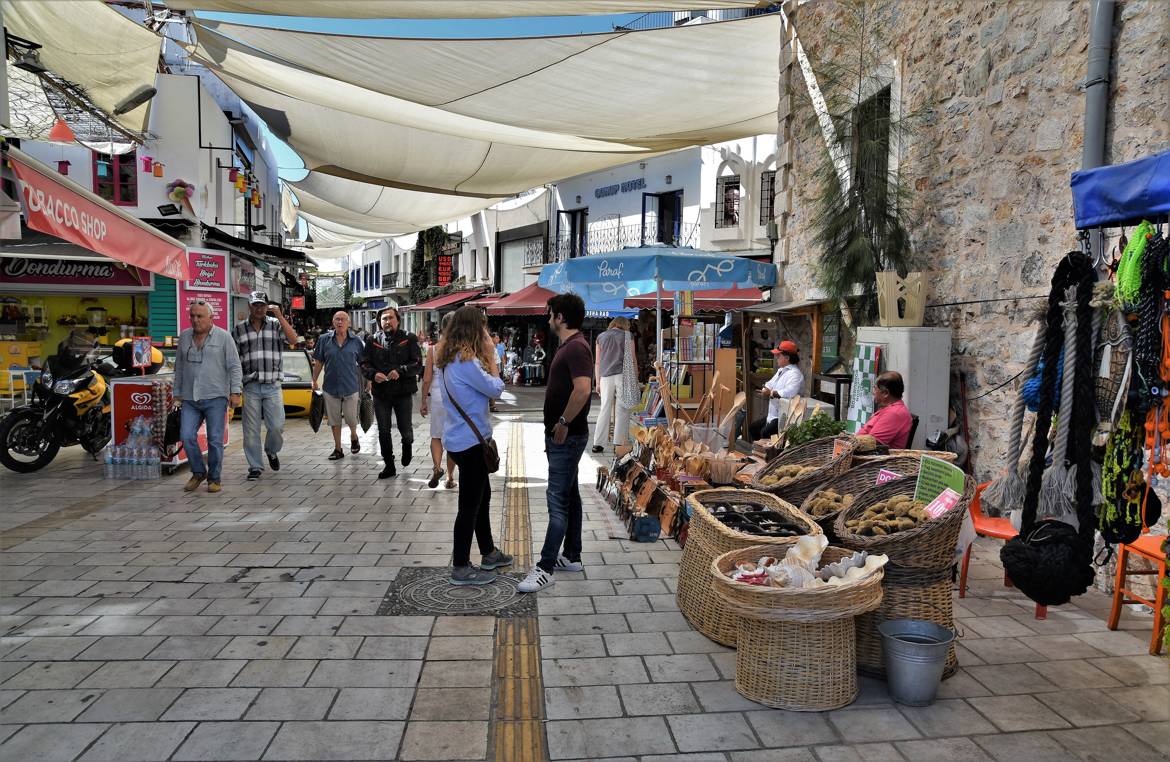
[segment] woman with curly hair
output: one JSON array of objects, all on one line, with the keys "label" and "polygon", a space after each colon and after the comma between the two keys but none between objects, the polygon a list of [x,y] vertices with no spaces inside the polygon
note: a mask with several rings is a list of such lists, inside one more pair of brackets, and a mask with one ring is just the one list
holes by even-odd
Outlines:
[{"label": "woman with curly hair", "polygon": [[[450,582],[455,585],[480,585],[492,583],[496,577],[494,569],[510,565],[513,558],[494,546],[489,517],[491,491],[482,442],[491,438],[488,402],[501,396],[504,386],[498,371],[497,355],[482,312],[473,306],[463,306],[453,314],[434,362],[442,372],[445,415],[442,443],[460,470],[458,509],[454,527],[453,567]],[[470,563],[471,540],[474,533],[483,559],[479,568]]]}]

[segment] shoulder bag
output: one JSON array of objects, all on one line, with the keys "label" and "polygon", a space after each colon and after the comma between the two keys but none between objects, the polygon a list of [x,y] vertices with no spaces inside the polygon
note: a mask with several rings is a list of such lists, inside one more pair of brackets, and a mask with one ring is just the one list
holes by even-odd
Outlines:
[{"label": "shoulder bag", "polygon": [[500,458],[497,445],[492,438],[485,439],[451,393],[447,381],[446,375],[444,373],[444,389],[446,393],[445,401],[449,401],[475,434],[483,448],[484,460],[486,469],[489,474],[498,472],[500,467]]},{"label": "shoulder bag", "polygon": [[641,403],[642,389],[637,377],[634,340],[632,336],[628,335],[625,341],[623,363],[622,383],[620,391],[620,397],[621,407],[632,409]]}]

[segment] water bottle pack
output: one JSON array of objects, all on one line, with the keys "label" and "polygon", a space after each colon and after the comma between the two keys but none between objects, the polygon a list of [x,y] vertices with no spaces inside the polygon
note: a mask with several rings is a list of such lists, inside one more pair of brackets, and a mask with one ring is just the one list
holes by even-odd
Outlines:
[{"label": "water bottle pack", "polygon": [[106,478],[121,480],[153,480],[161,478],[161,465],[160,458],[153,434],[151,420],[139,415],[130,424],[129,435],[123,444],[107,446],[104,453],[104,473]]}]

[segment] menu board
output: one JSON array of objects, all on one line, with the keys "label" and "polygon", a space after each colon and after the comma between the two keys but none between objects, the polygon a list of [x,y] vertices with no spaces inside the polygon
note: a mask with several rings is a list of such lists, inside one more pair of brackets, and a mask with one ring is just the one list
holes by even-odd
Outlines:
[{"label": "menu board", "polygon": [[190,327],[189,309],[192,302],[199,300],[206,301],[213,309],[213,324],[228,331],[230,316],[228,306],[228,253],[193,248],[188,250],[188,261],[190,280],[178,284],[177,318],[180,332]]}]

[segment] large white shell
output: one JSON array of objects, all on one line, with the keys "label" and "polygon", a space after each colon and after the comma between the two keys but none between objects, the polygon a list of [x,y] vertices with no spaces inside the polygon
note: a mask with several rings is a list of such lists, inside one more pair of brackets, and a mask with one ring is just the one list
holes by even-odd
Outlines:
[{"label": "large white shell", "polygon": [[778,586],[798,588],[809,586],[806,584],[817,578],[814,573],[801,565],[785,562],[769,568],[769,574]]},{"label": "large white shell", "polygon": [[814,571],[819,560],[824,550],[828,545],[828,539],[823,535],[805,535],[800,537],[794,545],[786,552],[785,561],[798,563],[810,571]]},{"label": "large white shell", "polygon": [[865,565],[868,561],[868,553],[865,551],[858,551],[851,556],[843,558],[834,563],[826,565],[819,570],[820,577],[824,580],[828,580],[833,577],[843,577],[848,569]]}]

